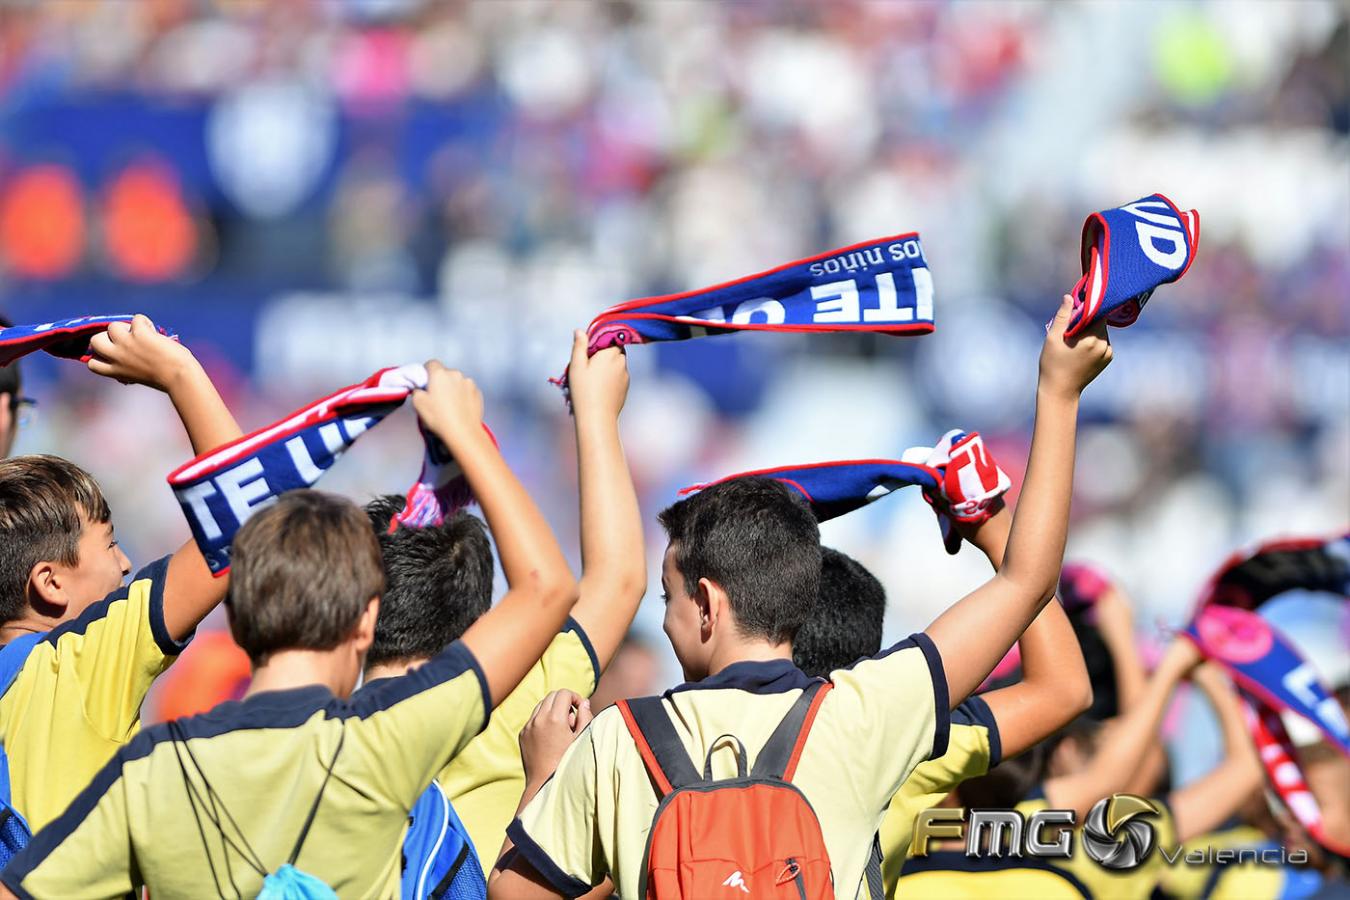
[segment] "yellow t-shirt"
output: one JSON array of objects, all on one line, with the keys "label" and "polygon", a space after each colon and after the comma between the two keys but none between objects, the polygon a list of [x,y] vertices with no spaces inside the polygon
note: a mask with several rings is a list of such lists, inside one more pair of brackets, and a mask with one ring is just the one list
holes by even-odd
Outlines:
[{"label": "yellow t-shirt", "polygon": [[880,844],[883,856],[882,872],[888,899],[897,897],[897,884],[908,855],[915,821],[919,812],[936,806],[963,781],[984,775],[1000,761],[1001,751],[997,723],[986,702],[973,695],[952,711],[950,737],[947,751],[943,756],[920,764],[904,783],[891,802],[880,830]]},{"label": "yellow t-shirt", "polygon": [[[832,865],[837,896],[852,896],[860,886],[875,834],[891,799],[918,763],[946,752],[949,726],[946,681],[938,651],[926,635],[918,634],[877,655],[830,674],[833,687],[824,697],[807,738],[793,781],[811,804],[819,820]],[[556,773],[508,830],[519,853],[559,892],[575,898],[610,875],[620,896],[638,897],[646,839],[659,799],[618,709],[604,710],[567,750]],[[697,770],[720,735],[733,734],[746,746],[750,764],[799,695],[813,681],[786,660],[737,662],[701,682],[681,685],[662,696],[665,709]],[[723,741],[711,758],[714,779],[734,778],[736,752]]]},{"label": "yellow t-shirt", "polygon": [[347,898],[396,897],[399,891],[401,841],[411,807],[434,776],[484,725],[490,697],[481,669],[459,641],[407,676],[388,679],[343,702],[320,685],[262,693],[222,704],[207,713],[148,728],[117,752],[83,792],[5,868],[0,880],[20,897],[116,897],[145,885],[153,898],[258,895],[264,876],[288,861],[332,762],[332,772],[295,865]]},{"label": "yellow t-shirt", "polygon": [[0,736],[7,758],[12,803],[35,833],[56,817],[120,747],[127,743],[139,729],[141,705],[151,685],[187,644],[170,638],[163,618],[163,592],[168,563],[167,557],[140,570],[128,585],[51,631],[35,645],[7,691],[0,698]]},{"label": "yellow t-shirt", "polygon": [[[1148,820],[1154,830],[1154,848],[1145,861],[1136,868],[1128,871],[1110,871],[1091,859],[1082,848],[1081,830],[1074,835],[1073,856],[1066,860],[1050,860],[1053,865],[1071,874],[1088,888],[1092,896],[1098,900],[1147,900],[1162,880],[1167,867],[1159,848],[1166,848],[1170,854],[1176,847],[1176,832],[1170,810],[1160,798],[1152,798],[1162,811],[1159,816]],[[1050,808],[1045,799],[1035,799],[1018,804],[1017,809],[1027,816],[1038,810]]]},{"label": "yellow t-shirt", "polygon": [[541,699],[554,690],[569,689],[587,698],[594,692],[599,675],[598,660],[587,636],[579,624],[571,619],[520,683],[491,714],[487,727],[464,748],[439,774],[438,781],[471,838],[486,875],[493,867],[524,790],[525,778],[519,750],[519,734]]},{"label": "yellow t-shirt", "polygon": [[1034,859],[968,858],[962,850],[943,850],[904,860],[902,873],[894,889],[888,884],[888,896],[899,896],[909,900],[986,900],[993,897],[1002,900],[1082,900],[1093,896],[1081,882],[1071,874]]}]

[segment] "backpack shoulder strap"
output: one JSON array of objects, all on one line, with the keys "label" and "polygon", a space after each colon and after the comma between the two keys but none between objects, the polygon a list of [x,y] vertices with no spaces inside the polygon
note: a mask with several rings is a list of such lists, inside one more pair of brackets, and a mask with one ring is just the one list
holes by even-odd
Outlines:
[{"label": "backpack shoulder strap", "polygon": [[649,773],[663,796],[679,788],[699,783],[701,780],[659,697],[648,697],[631,700],[619,700],[617,705]]},{"label": "backpack shoulder strap", "polygon": [[47,632],[25,634],[12,640],[0,648],[0,696],[5,693],[18,675],[36,645],[46,636]]},{"label": "backpack shoulder strap", "polygon": [[816,680],[803,691],[771,735],[758,755],[752,769],[752,778],[773,778],[790,781],[795,771],[808,733],[822,701],[832,686],[829,682]]},{"label": "backpack shoulder strap", "polygon": [[878,833],[874,835],[868,862],[865,871],[866,882],[871,900],[885,900],[885,890],[882,865],[883,857]]}]

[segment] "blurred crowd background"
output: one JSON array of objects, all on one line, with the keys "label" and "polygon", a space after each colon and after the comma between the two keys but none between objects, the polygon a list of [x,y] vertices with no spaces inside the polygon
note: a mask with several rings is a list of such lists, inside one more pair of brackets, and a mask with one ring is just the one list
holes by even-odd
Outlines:
[{"label": "blurred crowd background", "polygon": [[[1069,556],[1102,563],[1134,596],[1143,637],[1184,621],[1206,576],[1239,544],[1278,535],[1331,533],[1350,519],[1350,29],[1338,2],[687,2],[344,0],[12,0],[0,4],[0,310],[22,323],[89,313],[147,312],[195,348],[248,430],[382,366],[439,357],[480,381],[492,428],[578,564],[575,455],[563,398],[546,380],[563,369],[572,330],[615,301],[709,284],[863,239],[918,229],[936,282],[937,334],[923,337],[745,335],[635,349],[624,437],[649,524],[652,583],[664,541],[653,517],[683,486],[745,469],[838,458],[893,457],[956,426],[982,431],[1016,481],[1026,456],[1041,328],[1079,273],[1078,237],[1086,214],[1158,191],[1203,215],[1201,250],[1185,281],[1159,291],[1136,326],[1114,333],[1117,361],[1086,396]],[[191,455],[167,400],[46,357],[25,360],[26,392],[40,401],[15,450],[69,455],[101,478],[133,561],[148,562],[188,534],[163,477]],[[825,539],[873,567],[889,588],[888,635],[907,635],[988,573],[979,556],[946,557],[927,505],[904,492],[825,528]],[[359,499],[408,487],[421,452],[406,411],[365,437],[322,484]],[[649,647],[642,677],[674,679],[654,589],[635,629]]]}]

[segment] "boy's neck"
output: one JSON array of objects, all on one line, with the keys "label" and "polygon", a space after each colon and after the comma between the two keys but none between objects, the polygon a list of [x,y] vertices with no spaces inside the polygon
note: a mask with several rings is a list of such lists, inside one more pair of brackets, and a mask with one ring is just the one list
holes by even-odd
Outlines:
[{"label": "boy's neck", "polygon": [[50,631],[62,623],[58,620],[40,616],[35,613],[31,613],[22,617],[0,624],[0,644],[7,644],[11,641],[28,634],[40,634]]},{"label": "boy's neck", "polygon": [[323,686],[339,697],[347,698],[353,690],[359,665],[354,666],[350,649],[342,646],[330,651],[285,650],[272,653],[263,664],[254,669],[251,684],[243,696],[247,697],[261,692],[287,690],[309,686]]},{"label": "boy's neck", "polygon": [[399,677],[407,674],[428,661],[427,659],[389,661],[369,666],[365,672],[364,681],[369,682],[384,678]]},{"label": "boy's neck", "polygon": [[729,666],[738,662],[783,660],[792,660],[792,647],[790,642],[772,643],[765,639],[734,639],[718,646],[714,651],[709,663],[708,676],[714,675]]}]

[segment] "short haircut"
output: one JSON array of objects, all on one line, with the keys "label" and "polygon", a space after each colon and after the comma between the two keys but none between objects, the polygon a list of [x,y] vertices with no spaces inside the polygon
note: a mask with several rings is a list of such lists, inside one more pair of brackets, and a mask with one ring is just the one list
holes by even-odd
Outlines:
[{"label": "short haircut", "polygon": [[72,462],[51,455],[27,455],[0,460],[0,623],[21,617],[27,605],[27,583],[33,567],[41,561],[54,561],[70,566],[78,565],[78,545],[83,529],[82,518],[99,525],[111,519],[109,506],[94,478]]},{"label": "short haircut", "polygon": [[675,550],[675,561],[690,594],[705,577],[723,587],[741,633],[779,643],[791,641],[816,605],[820,582],[821,552],[817,522],[802,497],[775,479],[752,477],[721,482],[670,506],[658,516]]},{"label": "short haircut", "polygon": [[404,497],[391,494],[374,499],[364,507],[379,544],[386,581],[374,641],[367,655],[367,666],[397,661],[409,661],[429,658],[454,641],[490,608],[493,583],[493,557],[485,526],[479,519],[462,511],[437,526],[418,528],[398,527],[392,534],[388,531],[391,520],[404,506]]},{"label": "short haircut", "polygon": [[876,655],[881,649],[886,600],[885,590],[875,576],[852,557],[831,548],[823,547],[819,598],[812,613],[802,625],[793,642],[793,659],[798,668],[812,677],[825,677],[832,671],[846,667],[862,658]]},{"label": "short haircut", "polygon": [[234,537],[231,554],[232,567],[228,597],[232,635],[256,666],[264,663],[272,653],[284,650],[332,650],[349,637],[371,599],[383,593],[384,581],[378,545],[363,511],[345,498],[312,490],[297,490],[284,494],[276,503],[254,515]]}]

